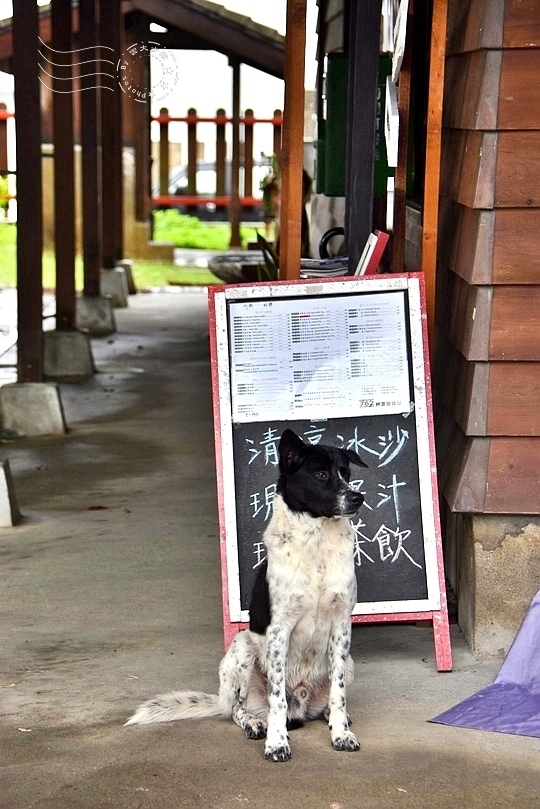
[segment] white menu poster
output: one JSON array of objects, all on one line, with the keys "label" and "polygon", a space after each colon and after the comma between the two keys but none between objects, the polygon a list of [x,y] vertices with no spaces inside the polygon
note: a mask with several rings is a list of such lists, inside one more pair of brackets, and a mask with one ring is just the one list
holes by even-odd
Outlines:
[{"label": "white menu poster", "polygon": [[229,302],[229,320],[232,420],[237,423],[265,419],[285,420],[400,413],[410,412],[410,383],[407,350],[405,292],[398,290],[351,297],[347,295],[326,297],[238,301]]}]

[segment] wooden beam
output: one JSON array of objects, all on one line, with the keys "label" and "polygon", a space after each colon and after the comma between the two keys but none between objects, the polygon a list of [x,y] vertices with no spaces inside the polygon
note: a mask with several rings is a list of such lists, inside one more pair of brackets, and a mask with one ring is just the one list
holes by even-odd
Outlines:
[{"label": "wooden beam", "polygon": [[300,278],[301,241],[301,223],[303,203],[302,188],[304,114],[304,88],[306,29],[306,0],[287,0],[287,21],[285,55],[285,90],[282,151],[281,156],[281,181],[280,242],[280,279],[289,279]]},{"label": "wooden beam", "polygon": [[434,348],[434,328],[438,227],[442,121],[448,0],[433,0],[432,27],[431,34],[429,92],[428,98],[426,154],[424,187],[422,249],[422,270],[425,276],[426,304],[431,352]]},{"label": "wooden beam", "polygon": [[42,191],[40,105],[40,84],[38,76],[38,7],[35,0],[18,0],[14,3],[12,28],[13,36],[13,62],[16,135],[17,195],[18,214],[17,231],[17,282],[18,330],[17,381],[21,383],[41,382],[43,365],[42,347]]}]

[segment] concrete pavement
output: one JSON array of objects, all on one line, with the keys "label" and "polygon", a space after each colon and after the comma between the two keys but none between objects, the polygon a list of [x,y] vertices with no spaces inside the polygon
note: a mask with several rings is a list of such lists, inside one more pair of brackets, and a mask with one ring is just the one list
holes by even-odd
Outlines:
[{"label": "concrete pavement", "polygon": [[476,662],[455,625],[452,629],[454,672],[442,674],[435,672],[432,629],[412,625],[354,626],[352,643],[357,675],[349,693],[349,709],[363,749],[355,754],[333,752],[326,726],[320,721],[292,733],[293,760],[285,765],[264,762],[261,742],[248,741],[233,723],[217,719],[124,729],[123,722],[141,701],[163,690],[184,687],[216,691],[218,664],[222,653],[221,598],[206,299],[204,290],[174,290],[131,296],[128,308],[116,311],[118,333],[91,341],[97,373],[85,382],[59,385],[69,432],[64,436],[7,441],[1,446],[1,457],[9,459],[23,523],[0,531],[2,578],[0,597],[0,809],[175,809],[185,807],[267,809],[429,809],[463,807],[467,809],[540,809],[540,739],[444,727],[427,720],[493,681],[501,661]]}]

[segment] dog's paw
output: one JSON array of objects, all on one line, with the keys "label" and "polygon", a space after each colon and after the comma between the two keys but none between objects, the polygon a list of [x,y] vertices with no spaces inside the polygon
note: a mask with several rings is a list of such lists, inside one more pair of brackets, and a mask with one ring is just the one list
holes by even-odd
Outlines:
[{"label": "dog's paw", "polygon": [[351,731],[347,730],[332,738],[332,745],[334,749],[339,751],[354,752],[359,750],[361,746],[356,736]]},{"label": "dog's paw", "polygon": [[278,762],[284,762],[290,760],[291,756],[291,750],[290,745],[286,744],[280,746],[265,746],[264,756],[266,760]]},{"label": "dog's paw", "polygon": [[244,724],[243,729],[247,738],[253,740],[259,740],[265,738],[267,733],[267,725],[263,720],[251,719]]}]

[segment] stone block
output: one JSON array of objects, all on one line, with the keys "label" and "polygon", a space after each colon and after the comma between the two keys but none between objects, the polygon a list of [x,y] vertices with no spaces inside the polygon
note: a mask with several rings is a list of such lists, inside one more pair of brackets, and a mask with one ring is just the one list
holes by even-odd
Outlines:
[{"label": "stone block", "polygon": [[66,426],[58,387],[56,383],[41,383],[10,383],[0,387],[0,414],[3,427],[22,436],[58,435],[66,433]]},{"label": "stone block", "polygon": [[76,301],[76,316],[77,328],[95,336],[105,336],[116,332],[116,326],[114,314],[114,309],[110,297],[98,296],[94,297],[79,297]]},{"label": "stone block", "polygon": [[0,527],[10,527],[20,522],[21,516],[17,503],[10,468],[9,460],[6,459],[0,463]]},{"label": "stone block", "polygon": [[128,297],[129,293],[125,270],[119,267],[112,269],[100,269],[100,292],[102,296],[109,296],[113,307],[118,308],[126,308],[128,305]]},{"label": "stone block", "polygon": [[125,272],[128,291],[129,295],[137,294],[137,289],[135,283],[133,273],[133,261],[128,259],[123,259],[116,263],[116,268],[123,269]]},{"label": "stone block", "polygon": [[43,336],[44,354],[44,376],[48,378],[85,378],[94,374],[94,365],[89,337],[79,331],[46,331]]}]

